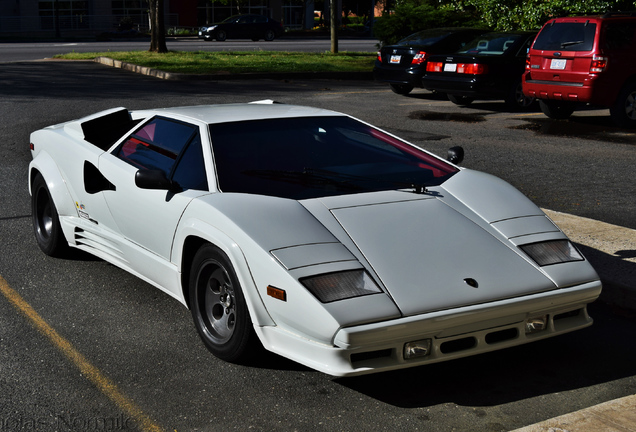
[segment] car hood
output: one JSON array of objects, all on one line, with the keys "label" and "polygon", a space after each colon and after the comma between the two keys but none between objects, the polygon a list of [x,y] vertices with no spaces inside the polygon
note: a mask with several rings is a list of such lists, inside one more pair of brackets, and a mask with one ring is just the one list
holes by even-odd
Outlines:
[{"label": "car hood", "polygon": [[228,234],[242,244],[249,241],[270,254],[295,277],[306,277],[315,274],[341,271],[362,265],[384,288],[404,316],[528,295],[570,286],[597,279],[597,275],[587,261],[543,267],[539,267],[526,256],[517,245],[567,238],[541,210],[511,185],[493,176],[470,170],[462,170],[441,185],[430,188],[420,195],[409,190],[395,190],[316,198],[300,201],[264,196],[231,193],[213,194],[202,197],[241,231]]},{"label": "car hood", "polygon": [[439,199],[429,198],[371,204],[330,209],[333,215],[364,256],[402,312],[405,316],[443,309],[493,301],[555,289],[555,284],[511,247]]}]

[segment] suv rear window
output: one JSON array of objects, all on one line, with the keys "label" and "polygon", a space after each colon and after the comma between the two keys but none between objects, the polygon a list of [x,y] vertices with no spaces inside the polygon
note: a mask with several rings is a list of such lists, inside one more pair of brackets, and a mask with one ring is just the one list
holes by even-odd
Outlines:
[{"label": "suv rear window", "polygon": [[562,22],[562,23],[547,24],[539,34],[533,46],[534,50],[555,50],[578,51],[591,51],[593,47],[596,25],[595,23],[581,22]]}]

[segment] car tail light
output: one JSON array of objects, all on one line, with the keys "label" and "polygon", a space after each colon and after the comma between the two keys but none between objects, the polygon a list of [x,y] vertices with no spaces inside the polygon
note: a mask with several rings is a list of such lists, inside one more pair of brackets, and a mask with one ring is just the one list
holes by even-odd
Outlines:
[{"label": "car tail light", "polygon": [[380,51],[378,51],[377,54],[377,60],[381,62],[382,62],[382,55]]},{"label": "car tail light", "polygon": [[607,68],[608,58],[606,57],[598,56],[594,55],[591,64],[590,69],[590,73],[598,73],[603,72]]},{"label": "car tail light", "polygon": [[488,71],[487,65],[475,63],[471,64],[457,64],[457,73],[471,74],[475,75],[479,75],[486,74]]},{"label": "car tail light", "polygon": [[441,62],[429,62],[428,64],[427,62],[426,71],[429,72],[441,72],[443,69],[443,63]]},{"label": "car tail light", "polygon": [[531,68],[531,62],[529,54],[526,58],[525,65],[526,70],[530,70]]},{"label": "car tail light", "polygon": [[[471,64],[457,63],[454,72],[461,74],[465,74],[480,75],[488,73],[488,69],[487,65],[483,64],[475,63]],[[427,62],[426,72],[441,72],[445,70],[443,62]],[[451,71],[448,67],[446,71]]]},{"label": "car tail light", "polygon": [[416,64],[421,64],[425,61],[427,57],[427,53],[423,51],[419,51],[413,58],[411,64],[418,65]]}]

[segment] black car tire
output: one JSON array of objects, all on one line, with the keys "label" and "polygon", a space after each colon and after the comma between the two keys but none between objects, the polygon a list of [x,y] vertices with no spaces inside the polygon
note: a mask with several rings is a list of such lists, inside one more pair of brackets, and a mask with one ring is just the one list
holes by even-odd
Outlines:
[{"label": "black car tire", "polygon": [[60,225],[58,213],[45,180],[39,172],[34,178],[32,185],[32,194],[31,198],[32,210],[32,220],[36,241],[42,252],[49,256],[58,257],[63,255],[67,251],[69,247]]},{"label": "black car tire", "polygon": [[632,128],[636,127],[636,83],[628,83],[621,89],[615,102],[610,108],[610,116],[615,124],[621,127],[628,128]]},{"label": "black car tire", "polygon": [[390,86],[393,92],[400,95],[407,95],[413,90],[414,86],[406,84],[390,84]]},{"label": "black car tire", "polygon": [[226,32],[223,30],[219,30],[216,32],[216,36],[215,38],[216,40],[221,42],[226,40],[227,36]]},{"label": "black car tire", "polygon": [[255,336],[248,310],[240,284],[228,257],[218,248],[210,244],[206,244],[199,249],[193,259],[189,281],[189,303],[194,322],[200,336],[208,350],[220,359],[230,362],[238,362],[244,360],[254,347]]},{"label": "black car tire", "polygon": [[453,103],[460,106],[467,106],[471,104],[475,99],[471,97],[467,96],[463,96],[452,94],[448,93],[450,94],[447,94],[448,99]]},{"label": "black car tire", "polygon": [[574,104],[567,102],[561,102],[549,100],[539,100],[539,104],[542,112],[550,118],[558,120],[566,119],[570,117],[574,111]]},{"label": "black car tire", "polygon": [[518,111],[521,110],[527,110],[535,103],[535,98],[527,96],[523,93],[522,86],[522,82],[520,81],[510,88],[510,90],[505,100],[505,103],[510,110]]},{"label": "black car tire", "polygon": [[270,29],[266,31],[264,37],[265,41],[272,41],[274,40],[276,35],[274,31]]}]

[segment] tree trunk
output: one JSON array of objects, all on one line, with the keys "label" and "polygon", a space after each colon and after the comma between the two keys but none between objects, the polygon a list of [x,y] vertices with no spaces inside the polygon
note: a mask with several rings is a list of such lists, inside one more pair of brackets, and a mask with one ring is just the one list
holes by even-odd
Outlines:
[{"label": "tree trunk", "polygon": [[337,9],[339,4],[338,0],[330,0],[330,20],[331,22],[330,27],[331,33],[330,31],[331,37],[331,53],[338,53],[338,28],[339,22]]},{"label": "tree trunk", "polygon": [[164,53],[168,52],[165,39],[164,10],[163,0],[149,0],[150,11],[151,31],[151,43],[149,51],[151,52]]}]

